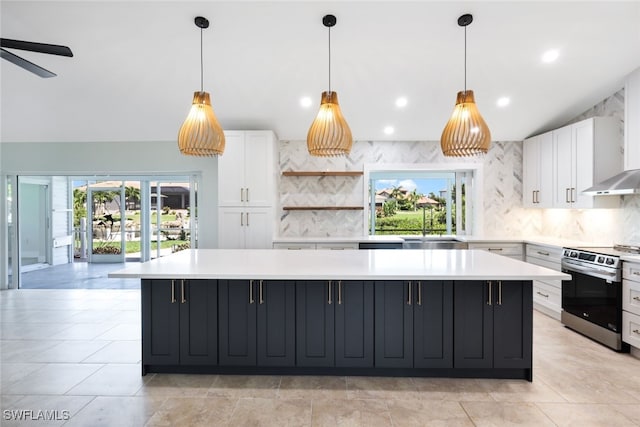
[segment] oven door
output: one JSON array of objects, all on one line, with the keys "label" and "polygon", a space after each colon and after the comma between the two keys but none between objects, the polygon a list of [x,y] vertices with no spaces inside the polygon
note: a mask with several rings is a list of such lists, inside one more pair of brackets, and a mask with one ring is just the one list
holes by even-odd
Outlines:
[{"label": "oven door", "polygon": [[563,264],[562,271],[572,276],[571,281],[562,281],[562,308],[567,312],[603,327],[616,332],[620,331],[621,319],[622,283],[611,281],[573,270],[568,266]]}]

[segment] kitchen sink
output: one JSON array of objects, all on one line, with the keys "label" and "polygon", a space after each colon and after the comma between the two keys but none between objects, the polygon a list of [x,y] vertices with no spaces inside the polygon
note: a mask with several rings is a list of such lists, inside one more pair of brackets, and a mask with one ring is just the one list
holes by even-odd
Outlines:
[{"label": "kitchen sink", "polygon": [[451,238],[425,237],[418,237],[414,238],[408,237],[409,238],[404,238],[403,249],[468,249],[468,244],[465,242],[461,242]]}]

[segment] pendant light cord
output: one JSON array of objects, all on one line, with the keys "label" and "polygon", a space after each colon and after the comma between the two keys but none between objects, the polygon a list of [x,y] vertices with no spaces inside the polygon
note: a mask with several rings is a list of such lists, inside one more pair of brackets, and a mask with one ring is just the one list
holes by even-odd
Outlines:
[{"label": "pendant light cord", "polygon": [[201,64],[200,68],[201,74],[201,92],[203,92],[203,28],[200,28],[201,32],[200,49],[200,60]]},{"label": "pendant light cord", "polygon": [[328,27],[328,66],[329,86],[329,93],[331,93],[331,27]]},{"label": "pendant light cord", "polygon": [[464,91],[466,97],[467,85],[467,26],[465,26],[464,29]]}]

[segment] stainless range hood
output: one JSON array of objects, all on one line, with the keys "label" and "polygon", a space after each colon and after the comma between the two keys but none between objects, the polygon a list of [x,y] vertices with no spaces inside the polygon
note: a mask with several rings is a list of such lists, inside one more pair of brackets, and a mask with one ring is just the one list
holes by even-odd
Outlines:
[{"label": "stainless range hood", "polygon": [[628,170],[607,179],[583,191],[582,193],[588,195],[617,195],[640,194],[640,169],[636,169],[634,170]]}]

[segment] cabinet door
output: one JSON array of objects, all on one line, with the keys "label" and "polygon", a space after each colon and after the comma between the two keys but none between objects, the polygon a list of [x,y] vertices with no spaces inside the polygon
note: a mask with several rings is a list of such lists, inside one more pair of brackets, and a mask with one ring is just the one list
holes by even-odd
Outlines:
[{"label": "cabinet door", "polygon": [[625,85],[625,106],[624,135],[625,139],[624,148],[624,170],[640,169],[640,74],[640,67],[627,77]]},{"label": "cabinet door", "polygon": [[273,226],[272,221],[271,208],[249,208],[244,210],[244,217],[242,221],[245,238],[244,247],[248,249],[269,249],[272,247],[273,235]]},{"label": "cabinet door", "polygon": [[572,125],[572,134],[574,147],[575,165],[574,178],[572,190],[572,200],[574,208],[588,208],[593,206],[593,196],[580,194],[582,191],[592,186],[594,177],[594,124],[593,120],[587,120]]},{"label": "cabinet door", "polygon": [[245,134],[245,156],[244,160],[245,170],[245,203],[249,206],[272,206],[274,202],[275,192],[274,157],[274,151],[275,149],[272,132],[248,131]]},{"label": "cabinet door", "polygon": [[453,281],[420,281],[415,283],[415,287],[417,295],[414,310],[414,368],[453,368]]},{"label": "cabinet door", "polygon": [[555,157],[553,170],[555,175],[554,207],[571,207],[571,189],[573,186],[573,171],[575,167],[575,158],[572,154],[572,137],[571,126],[567,126],[553,131],[553,142]]},{"label": "cabinet door", "polygon": [[350,281],[334,282],[334,288],[336,293],[335,310],[335,365],[341,367],[374,367],[374,318],[373,314],[374,302],[374,293],[373,282]]},{"label": "cabinet door", "polygon": [[217,282],[213,280],[179,280],[180,289],[177,296],[180,304],[180,365],[217,365],[218,341],[217,332],[218,328],[217,319],[218,312],[217,295]]},{"label": "cabinet door", "polygon": [[291,281],[258,281],[257,310],[257,365],[262,366],[294,366],[295,362],[295,283]]},{"label": "cabinet door", "polygon": [[245,232],[246,228],[245,221],[245,208],[220,208],[218,211],[219,215],[218,240],[218,248],[223,249],[240,249],[245,248]]},{"label": "cabinet door", "polygon": [[454,281],[454,368],[491,368],[493,364],[493,296],[490,292],[491,286],[488,281]]},{"label": "cabinet door", "polygon": [[553,171],[553,137],[552,132],[548,132],[538,136],[539,150],[539,186],[536,200],[537,200],[536,206],[540,208],[549,208],[553,207],[553,192],[554,188],[553,181],[554,176]]},{"label": "cabinet door", "polygon": [[151,280],[145,279],[141,281],[142,313],[142,363],[144,372],[144,365],[177,365],[179,361],[179,306],[175,286],[171,280]]},{"label": "cabinet door", "polygon": [[375,367],[408,368],[413,367],[413,314],[411,282],[395,281],[375,281]]},{"label": "cabinet door", "polygon": [[219,364],[225,366],[251,366],[256,364],[256,291],[254,281],[242,280],[219,280],[218,284],[219,288]]},{"label": "cabinet door", "polygon": [[532,281],[504,281],[500,282],[494,282],[495,298],[493,308],[494,368],[530,368],[532,361],[532,285]]},{"label": "cabinet door", "polygon": [[334,298],[331,282],[323,281],[308,281],[304,282],[296,282],[296,365],[301,366],[313,367],[328,366],[334,366]]},{"label": "cabinet door", "polygon": [[244,143],[245,137],[244,132],[225,132],[225,150],[223,155],[217,158],[218,164],[218,206],[241,206],[244,204],[245,172],[244,162],[245,154],[245,147]]},{"label": "cabinet door", "polygon": [[537,194],[536,192],[540,190],[539,185],[540,154],[539,150],[540,146],[539,140],[539,136],[535,136],[524,141],[523,144],[523,207],[537,207]]}]

